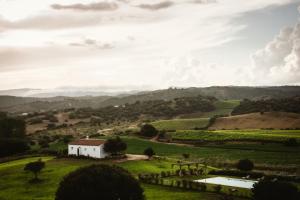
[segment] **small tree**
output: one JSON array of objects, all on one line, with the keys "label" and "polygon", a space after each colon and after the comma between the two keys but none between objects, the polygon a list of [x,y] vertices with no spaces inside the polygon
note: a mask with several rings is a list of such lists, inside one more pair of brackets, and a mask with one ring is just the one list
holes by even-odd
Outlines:
[{"label": "small tree", "polygon": [[38,180],[38,174],[45,166],[45,162],[43,162],[40,158],[38,161],[27,163],[24,168],[25,171],[29,171],[33,173],[34,175],[34,179],[32,180]]},{"label": "small tree", "polygon": [[188,159],[190,156],[191,155],[187,153],[183,153],[182,155],[184,159]]},{"label": "small tree", "polygon": [[104,147],[104,151],[113,154],[111,155],[116,155],[121,153],[125,151],[127,148],[127,144],[123,141],[122,141],[120,137],[117,137],[113,139],[109,139],[105,142]]},{"label": "small tree", "polygon": [[243,160],[239,160],[239,162],[237,164],[237,169],[244,171],[249,171],[253,170],[254,166],[253,162],[251,160],[247,159],[241,159]]},{"label": "small tree", "polygon": [[144,151],[144,155],[148,156],[148,159],[151,159],[154,154],[155,156],[155,154],[154,150],[150,147],[146,148]]},{"label": "small tree", "polygon": [[253,193],[253,200],[295,200],[299,199],[299,193],[298,188],[294,185],[290,183],[280,182],[276,181],[264,180],[254,184],[252,191]]},{"label": "small tree", "polygon": [[146,124],[142,126],[140,132],[141,135],[147,137],[153,137],[157,135],[158,134],[158,130],[153,126],[150,124]]}]

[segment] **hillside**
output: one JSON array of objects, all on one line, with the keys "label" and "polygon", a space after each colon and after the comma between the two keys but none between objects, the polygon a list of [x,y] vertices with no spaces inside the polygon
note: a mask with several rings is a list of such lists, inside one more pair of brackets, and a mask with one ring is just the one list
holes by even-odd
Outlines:
[{"label": "hillside", "polygon": [[279,112],[267,112],[263,114],[257,113],[246,114],[227,117],[224,117],[216,119],[215,123],[209,128],[210,130],[229,129],[227,130],[234,129],[269,129],[267,128],[280,129],[292,128],[299,129],[300,127],[300,114],[293,113]]},{"label": "hillside", "polygon": [[174,88],[159,90],[148,92],[142,92],[132,95],[120,95],[116,97],[106,96],[100,96],[96,97],[92,96],[78,97],[62,97],[40,98],[5,96],[0,96],[0,110],[10,112],[15,112],[19,113],[24,112],[31,112],[43,110],[47,110],[71,108],[80,108],[87,107],[96,108],[114,105],[123,105],[127,103],[131,104],[137,101],[162,100],[170,100],[182,97],[192,97],[200,95],[205,96],[213,96],[221,100],[236,99],[234,100],[251,99],[257,99],[284,98],[296,96],[300,96],[300,86],[266,87],[237,87],[233,86],[231,87],[215,87],[193,88],[178,89]]}]

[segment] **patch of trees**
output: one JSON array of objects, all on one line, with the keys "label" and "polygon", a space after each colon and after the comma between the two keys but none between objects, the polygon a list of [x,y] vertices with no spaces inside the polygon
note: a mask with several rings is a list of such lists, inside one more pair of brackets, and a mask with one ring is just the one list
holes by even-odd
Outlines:
[{"label": "patch of trees", "polygon": [[23,120],[19,119],[9,118],[5,115],[2,115],[0,119],[0,147],[1,151],[0,152],[0,157],[8,156],[19,153],[22,153],[29,149],[28,143],[25,137],[25,123]]},{"label": "patch of trees", "polygon": [[261,100],[253,101],[246,99],[242,100],[239,106],[235,107],[233,111],[232,110],[232,115],[237,115],[250,113],[259,112],[262,114],[265,112],[276,111],[287,112],[300,113],[300,97],[296,97],[292,98],[274,99]]},{"label": "patch of trees", "polygon": [[113,155],[118,155],[123,153],[127,148],[127,144],[123,141],[122,141],[120,137],[116,137],[116,138],[109,139],[105,142],[104,147],[104,151],[112,154]]},{"label": "patch of trees", "polygon": [[100,164],[102,165],[94,165],[82,168],[70,173],[62,180],[56,193],[55,200],[85,199],[94,200],[120,200],[118,199],[127,200],[143,200],[144,198],[143,190],[136,179],[127,171],[122,168],[117,166],[112,166],[106,165]]},{"label": "patch of trees", "polygon": [[146,124],[142,126],[140,131],[140,135],[146,137],[153,137],[157,135],[159,131],[152,125],[150,124]]},{"label": "patch of trees", "polygon": [[82,108],[70,114],[70,118],[85,118],[95,116],[97,116],[96,121],[98,123],[103,123],[112,122],[116,120],[123,121],[134,121],[138,119],[144,115],[152,117],[166,117],[168,118],[183,114],[195,112],[207,112],[215,110],[214,102],[217,99],[213,97],[197,96],[195,97],[182,97],[167,101],[163,100],[137,101],[132,104],[127,104],[115,106],[109,106],[102,108],[97,109],[87,108]]},{"label": "patch of trees", "polygon": [[253,194],[253,200],[297,200],[300,198],[300,194],[297,187],[291,183],[275,181],[265,180],[259,182],[255,184],[252,190]]}]

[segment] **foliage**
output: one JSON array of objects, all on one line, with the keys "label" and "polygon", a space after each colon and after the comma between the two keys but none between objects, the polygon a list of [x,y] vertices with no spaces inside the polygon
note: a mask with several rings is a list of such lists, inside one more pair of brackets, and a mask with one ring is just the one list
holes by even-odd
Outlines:
[{"label": "foliage", "polygon": [[158,134],[158,130],[152,125],[150,124],[146,124],[142,126],[140,132],[141,135],[147,137],[153,137],[157,135]]},{"label": "foliage", "polygon": [[290,98],[274,99],[261,100],[253,101],[246,99],[245,99],[241,102],[239,106],[235,107],[233,111],[232,110],[232,115],[237,115],[258,112],[264,113],[265,112],[274,111],[289,112],[300,113],[300,97],[294,97]]},{"label": "foliage", "polygon": [[144,151],[144,155],[148,156],[149,160],[154,154],[155,156],[155,154],[154,150],[150,147],[146,148]]},{"label": "foliage", "polygon": [[238,161],[237,165],[237,169],[241,170],[242,171],[251,171],[254,167],[254,165],[252,161],[248,159],[242,159]]},{"label": "foliage", "polygon": [[299,195],[298,188],[290,183],[274,181],[264,180],[266,181],[261,181],[255,184],[252,190],[253,194],[253,200],[298,200],[300,196]]},{"label": "foliage", "polygon": [[107,140],[104,145],[104,151],[113,154],[111,155],[115,155],[125,151],[127,148],[127,144],[123,141],[122,141],[120,137],[115,137],[117,138],[109,139]]},{"label": "foliage", "polygon": [[191,155],[187,153],[183,153],[182,155],[184,159],[188,159],[190,156]]},{"label": "foliage", "polygon": [[84,199],[95,200],[101,199],[104,200],[144,200],[143,190],[139,184],[129,172],[121,168],[116,166],[102,165],[92,165],[87,167],[81,168],[69,174],[62,180],[56,193],[56,200]]},{"label": "foliage", "polygon": [[284,145],[290,147],[295,147],[299,145],[298,140],[297,142],[296,138],[289,138],[288,140],[284,142]]},{"label": "foliage", "polygon": [[0,140],[0,157],[10,156],[11,155],[19,153],[23,153],[29,150],[28,142],[26,140],[17,138],[3,138],[1,139]]},{"label": "foliage", "polygon": [[37,160],[39,161],[31,162],[27,163],[24,168],[25,171],[31,171],[34,175],[34,180],[38,180],[38,174],[45,166],[45,162],[41,161],[43,160]]},{"label": "foliage", "polygon": [[0,119],[0,138],[24,138],[25,136],[25,124],[24,120],[11,118],[2,118],[4,119]]},{"label": "foliage", "polygon": [[178,115],[188,113],[200,111],[205,112],[209,111],[213,111],[215,108],[213,102],[217,100],[213,97],[197,96],[195,97],[183,97],[177,98],[170,100],[155,100],[137,101],[133,103],[127,103],[119,105],[113,106],[112,105],[105,107],[97,109],[87,108],[82,108],[73,113],[72,117],[82,118],[82,116],[86,117],[97,116],[97,123],[109,123],[113,121],[135,121],[142,116],[155,117],[155,118],[164,117],[170,118]]}]

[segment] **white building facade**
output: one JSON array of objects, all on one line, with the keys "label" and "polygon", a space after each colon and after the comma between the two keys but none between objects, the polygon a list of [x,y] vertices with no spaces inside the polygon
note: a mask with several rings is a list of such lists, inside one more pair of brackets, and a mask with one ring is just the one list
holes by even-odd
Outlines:
[{"label": "white building facade", "polygon": [[104,150],[104,145],[105,141],[104,140],[90,139],[81,139],[69,143],[68,146],[68,155],[79,156],[83,156],[95,158],[104,158],[110,155],[106,152]]}]

